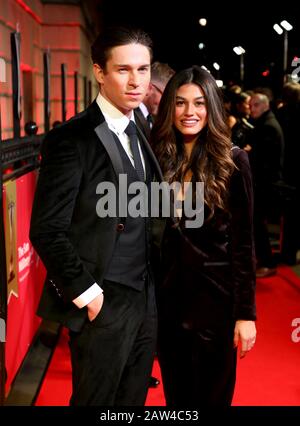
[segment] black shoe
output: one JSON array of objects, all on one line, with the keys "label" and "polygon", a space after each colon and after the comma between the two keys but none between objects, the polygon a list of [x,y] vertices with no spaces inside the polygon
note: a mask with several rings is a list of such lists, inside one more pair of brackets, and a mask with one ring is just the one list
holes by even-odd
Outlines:
[{"label": "black shoe", "polygon": [[151,376],[149,380],[149,387],[154,388],[155,388],[160,384],[160,380],[152,376]]},{"label": "black shoe", "polygon": [[256,278],[262,278],[269,277],[275,275],[277,271],[276,268],[262,267],[256,269]]}]

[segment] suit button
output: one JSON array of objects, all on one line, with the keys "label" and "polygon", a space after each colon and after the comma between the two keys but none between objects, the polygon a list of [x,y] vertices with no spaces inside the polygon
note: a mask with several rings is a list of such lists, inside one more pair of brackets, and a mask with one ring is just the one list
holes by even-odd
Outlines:
[{"label": "suit button", "polygon": [[118,224],[117,225],[117,230],[118,232],[122,232],[124,229],[124,224],[120,223]]}]

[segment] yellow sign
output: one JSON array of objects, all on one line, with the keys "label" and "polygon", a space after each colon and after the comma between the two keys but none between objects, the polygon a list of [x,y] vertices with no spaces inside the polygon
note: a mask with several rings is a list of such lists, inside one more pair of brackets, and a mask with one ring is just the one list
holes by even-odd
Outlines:
[{"label": "yellow sign", "polygon": [[3,184],[4,194],[4,211],[5,233],[6,256],[7,276],[7,285],[8,303],[12,293],[18,298],[18,285],[17,262],[17,252],[16,219],[16,181],[8,181]]}]

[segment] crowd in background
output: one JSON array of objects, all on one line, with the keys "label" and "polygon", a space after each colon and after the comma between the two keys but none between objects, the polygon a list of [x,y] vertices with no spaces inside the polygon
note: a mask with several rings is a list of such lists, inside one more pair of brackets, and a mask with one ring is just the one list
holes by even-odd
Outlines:
[{"label": "crowd in background", "polygon": [[[297,130],[300,114],[300,84],[296,82],[289,82],[284,85],[281,99],[275,99],[271,89],[262,87],[244,91],[239,85],[232,85],[224,90],[224,99],[227,115],[227,120],[232,132],[232,142],[248,152],[254,180],[255,205],[254,210],[256,251],[257,259],[257,277],[263,277],[275,274],[277,261],[290,265],[297,264],[297,251],[299,247],[300,235],[298,219],[299,215],[299,197],[300,177],[297,164],[299,156],[299,134]],[[279,260],[272,252],[272,245],[270,239],[270,223],[280,224],[280,255]]]}]

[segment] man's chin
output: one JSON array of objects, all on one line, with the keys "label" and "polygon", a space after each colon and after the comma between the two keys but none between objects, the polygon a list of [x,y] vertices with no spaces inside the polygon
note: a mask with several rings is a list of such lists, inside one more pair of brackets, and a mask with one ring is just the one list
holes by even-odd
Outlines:
[{"label": "man's chin", "polygon": [[142,102],[142,100],[138,99],[140,100],[137,100],[131,101],[127,103],[127,108],[130,109],[134,109],[138,107],[139,107],[139,106]]}]

